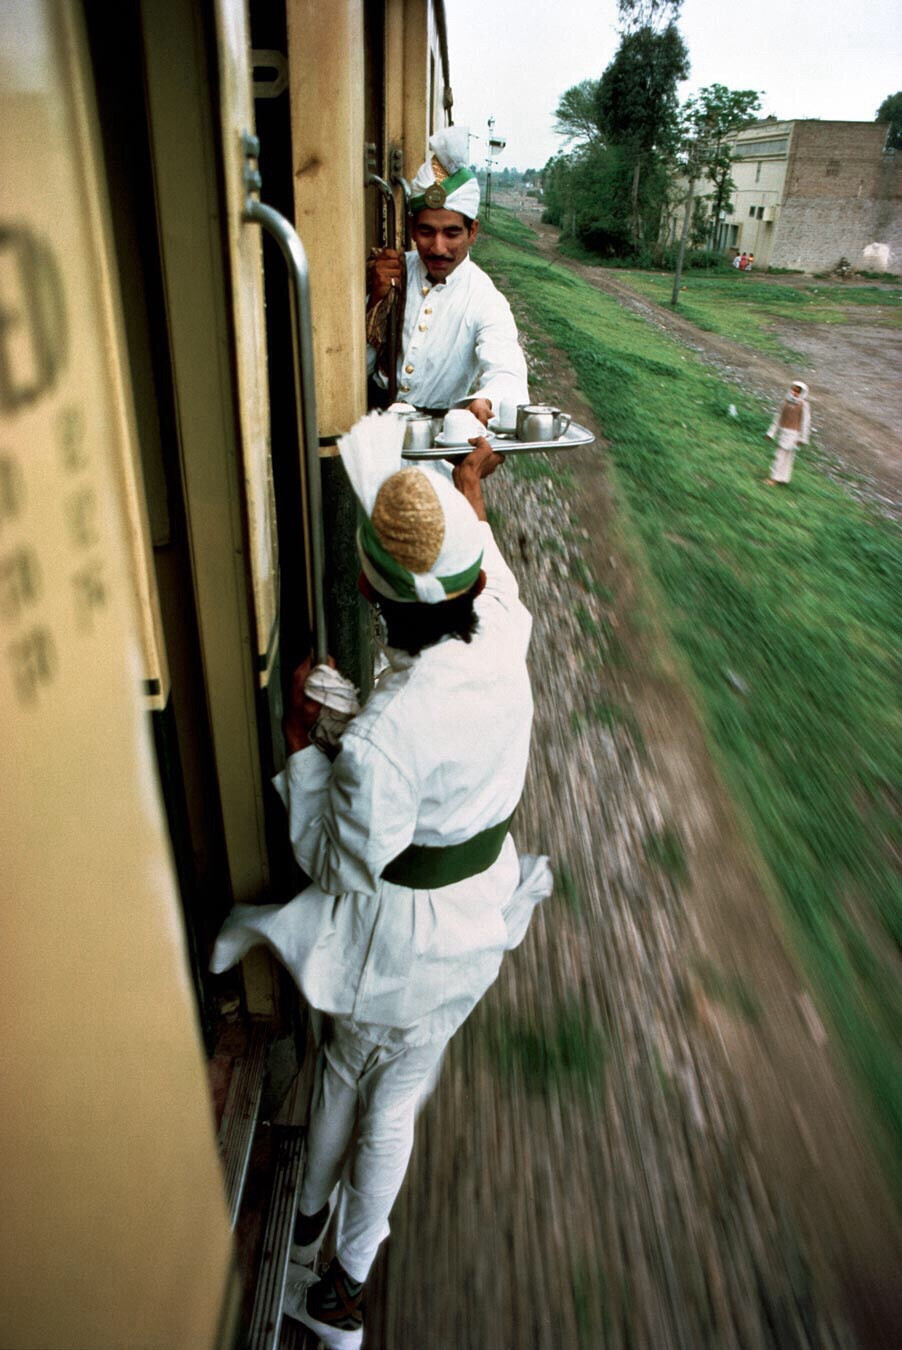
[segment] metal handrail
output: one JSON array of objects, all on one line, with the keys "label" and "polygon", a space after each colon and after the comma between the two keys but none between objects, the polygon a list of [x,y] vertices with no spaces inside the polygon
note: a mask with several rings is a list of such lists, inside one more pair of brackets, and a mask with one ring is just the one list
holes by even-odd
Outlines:
[{"label": "metal handrail", "polygon": [[[393,249],[397,248],[397,233],[396,206],[393,189],[389,183],[370,169],[370,163],[375,157],[375,146],[369,143],[365,148],[365,170],[364,187],[376,186],[381,191],[385,200],[386,218],[386,246]],[[397,304],[391,312],[388,328],[388,387],[389,401],[394,402],[397,397],[397,370],[398,358],[399,314]]]},{"label": "metal handrail", "polygon": [[[299,437],[304,446],[306,509],[309,533],[309,558],[314,646],[317,662],[324,662],[329,654],[324,589],[324,548],[318,430],[309,275],[309,266],[303,245],[295,229],[286,218],[253,195],[261,186],[259,171],[248,167],[244,176],[248,192],[245,202],[243,219],[259,224],[276,240],[285,259],[292,283],[290,291],[291,320],[296,419]],[[256,137],[244,136],[247,158],[255,158],[260,148]]]},{"label": "metal handrail", "polygon": [[409,251],[411,247],[410,222],[410,201],[412,193],[411,185],[402,174],[401,169],[403,165],[403,154],[400,147],[393,147],[390,156],[390,176],[392,185],[400,187],[403,195],[404,203],[404,245],[405,251]]}]

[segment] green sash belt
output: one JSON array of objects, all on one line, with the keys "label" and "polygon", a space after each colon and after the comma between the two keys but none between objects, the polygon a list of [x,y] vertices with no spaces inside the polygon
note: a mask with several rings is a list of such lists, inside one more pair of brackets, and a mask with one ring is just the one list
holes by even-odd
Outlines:
[{"label": "green sash belt", "polygon": [[382,879],[414,889],[435,889],[461,881],[487,870],[499,856],[512,819],[513,812],[507,819],[460,843],[444,846],[410,845],[383,869]]}]

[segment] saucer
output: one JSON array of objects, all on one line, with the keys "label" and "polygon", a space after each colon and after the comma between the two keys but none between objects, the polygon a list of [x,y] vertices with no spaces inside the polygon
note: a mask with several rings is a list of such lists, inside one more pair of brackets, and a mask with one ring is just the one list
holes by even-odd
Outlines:
[{"label": "saucer", "polygon": [[516,425],[510,426],[502,426],[496,418],[491,418],[489,424],[491,430],[494,434],[505,435],[516,435]]},{"label": "saucer", "polygon": [[[468,451],[473,449],[468,440],[463,441],[446,439],[444,432],[439,432],[434,437],[434,444],[442,448],[453,449],[463,449]],[[483,430],[482,434],[486,440],[490,441],[495,438],[495,432],[491,430]]]}]

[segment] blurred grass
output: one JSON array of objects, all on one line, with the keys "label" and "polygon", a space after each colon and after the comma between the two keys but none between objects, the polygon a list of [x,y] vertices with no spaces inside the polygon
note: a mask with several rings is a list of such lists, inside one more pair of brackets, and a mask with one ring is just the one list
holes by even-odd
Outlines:
[{"label": "blurred grass", "polygon": [[492,1030],[492,1054],[499,1071],[522,1083],[527,1092],[545,1096],[573,1087],[580,1088],[596,1100],[600,1099],[604,1080],[605,1044],[601,1028],[574,1002],[559,1009],[540,1028],[525,1020],[522,1024],[498,1023]]},{"label": "blurred grass", "polygon": [[684,847],[679,833],[674,826],[665,826],[661,830],[647,834],[645,841],[645,851],[647,862],[657,867],[675,882],[684,882],[688,879],[689,871]]},{"label": "blurred grass", "polygon": [[583,904],[581,894],[569,866],[561,860],[557,860],[554,870],[554,895],[561,898],[569,909],[577,914],[581,913]]},{"label": "blurred grass", "polygon": [[[656,579],[669,632],[691,667],[709,734],[730,788],[745,809],[783,900],[792,933],[852,1064],[867,1085],[899,1148],[902,1143],[902,1077],[900,1073],[902,914],[892,841],[898,835],[900,764],[899,674],[901,574],[898,529],[870,513],[812,467],[803,450],[788,492],[763,486],[772,446],[762,439],[772,411],[710,370],[695,355],[565,269],[504,241],[493,224],[492,235],[481,242],[479,263],[501,279],[506,293],[521,302],[539,330],[569,357],[607,439],[619,491]],[[769,287],[800,312],[816,299],[784,299]]]}]

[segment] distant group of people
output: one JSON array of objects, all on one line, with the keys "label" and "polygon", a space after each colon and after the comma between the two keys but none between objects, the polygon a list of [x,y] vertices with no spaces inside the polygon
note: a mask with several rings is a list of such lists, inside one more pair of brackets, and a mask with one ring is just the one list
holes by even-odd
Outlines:
[{"label": "distant group of people", "polygon": [[732,265],[739,270],[746,271],[752,270],[755,254],[743,252],[734,257]]}]

